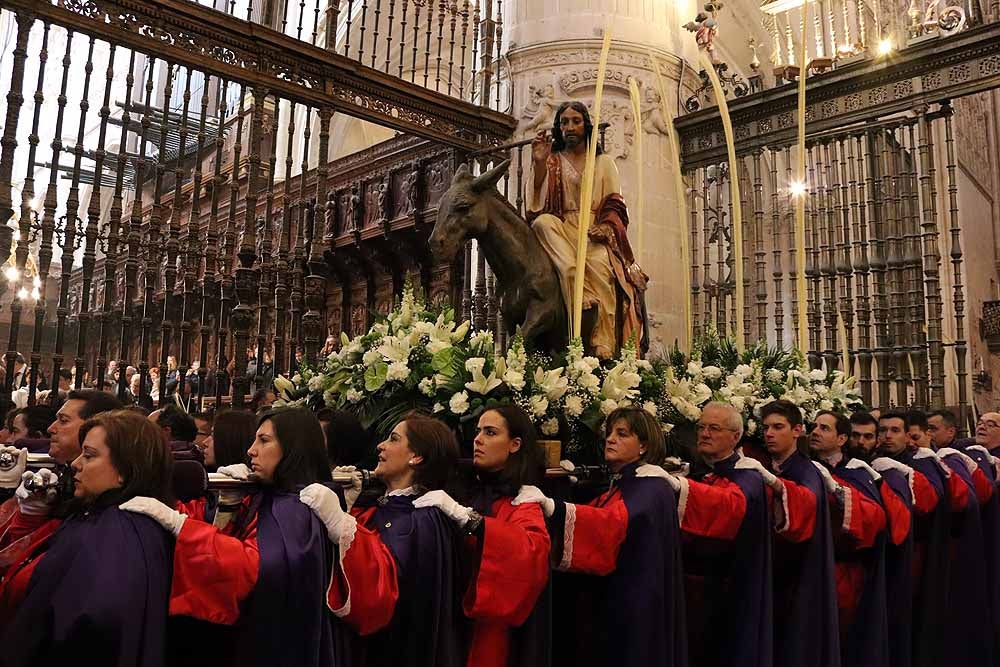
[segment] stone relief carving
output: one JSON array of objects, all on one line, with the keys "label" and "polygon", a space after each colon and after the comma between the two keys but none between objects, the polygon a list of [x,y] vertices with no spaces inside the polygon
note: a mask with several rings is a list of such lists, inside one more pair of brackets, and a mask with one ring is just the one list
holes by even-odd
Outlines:
[{"label": "stone relief carving", "polygon": [[642,116],[642,128],[645,133],[667,135],[670,130],[670,125],[664,116],[659,94],[651,86],[643,86],[645,90],[644,96],[645,100],[640,109]]},{"label": "stone relief carving", "polygon": [[520,114],[521,119],[524,124],[519,131],[524,134],[533,134],[548,128],[551,124],[559,104],[555,98],[555,87],[551,84],[546,84],[542,86],[529,86],[529,100]]},{"label": "stone relief carving", "polygon": [[990,158],[989,142],[983,141],[981,129],[988,126],[989,114],[989,103],[983,94],[954,99],[953,103],[956,113],[956,120],[953,124],[956,134],[958,159],[962,166],[979,184],[986,192],[990,189],[992,181],[992,170],[996,157]]}]

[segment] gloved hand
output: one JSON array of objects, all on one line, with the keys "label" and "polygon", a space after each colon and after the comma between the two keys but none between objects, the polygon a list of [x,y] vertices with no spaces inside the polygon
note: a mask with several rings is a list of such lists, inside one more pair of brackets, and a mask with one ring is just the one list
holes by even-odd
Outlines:
[{"label": "gloved hand", "polygon": [[813,464],[822,477],[827,492],[836,496],[839,502],[843,503],[844,497],[844,491],[840,484],[837,483],[832,476],[829,470],[821,463],[817,461],[812,461]]},{"label": "gloved hand", "polygon": [[942,448],[937,451],[938,456],[943,459],[949,456],[956,456],[960,458],[970,474],[973,474],[978,467],[978,464],[973,459],[963,452],[953,448]]},{"label": "gloved hand", "polygon": [[464,527],[471,517],[472,509],[461,505],[442,490],[432,490],[419,497],[413,501],[413,506],[418,508],[431,507],[436,507],[453,520],[461,527]]},{"label": "gloved hand", "polygon": [[301,490],[299,496],[301,502],[311,509],[316,516],[323,522],[327,529],[328,536],[332,542],[339,543],[340,539],[356,520],[342,509],[339,499],[334,491],[320,483],[313,483]]},{"label": "gloved hand", "polygon": [[345,488],[344,492],[348,510],[352,507],[362,491],[363,485],[363,477],[361,471],[357,470],[355,466],[337,466],[333,469],[335,473],[349,474],[351,477],[351,483],[349,487]]},{"label": "gloved hand", "polygon": [[525,485],[520,487],[518,495],[510,503],[516,506],[527,503],[538,503],[546,517],[551,517],[555,510],[555,501],[544,494],[537,486]]},{"label": "gloved hand", "polygon": [[[574,472],[576,468],[575,464],[569,460],[560,460],[559,467],[569,473]],[[577,477],[570,475],[568,478],[571,484],[575,484],[579,481]]]},{"label": "gloved hand", "polygon": [[751,457],[743,456],[734,465],[734,469],[747,470],[754,470],[760,473],[766,485],[777,490],[781,489],[783,486],[779,479],[773,473],[769,471],[757,460]]},{"label": "gloved hand", "polygon": [[231,465],[219,467],[217,472],[233,479],[244,481],[248,480],[251,473],[250,469],[246,464],[240,463]]},{"label": "gloved hand", "polygon": [[27,461],[27,449],[20,449],[9,446],[0,446],[0,488],[8,489],[17,488],[21,482],[22,476],[25,472]]},{"label": "gloved hand", "polygon": [[899,472],[908,477],[912,472],[912,468],[893,459],[886,457],[880,457],[873,460],[871,463],[872,468],[881,473],[891,469]]},{"label": "gloved hand", "polygon": [[675,493],[680,492],[681,486],[681,482],[675,477],[659,466],[648,464],[643,464],[636,469],[636,477],[645,478],[660,478],[669,484]]},{"label": "gloved hand", "polygon": [[58,476],[50,469],[42,469],[37,472],[27,471],[22,473],[20,485],[15,492],[21,515],[40,516],[47,516],[50,512],[57,499],[58,494],[57,487],[59,480]]},{"label": "gloved hand", "polygon": [[137,496],[119,505],[119,509],[147,516],[155,520],[166,530],[176,537],[181,530],[187,515],[173,509],[156,499],[148,497]]}]

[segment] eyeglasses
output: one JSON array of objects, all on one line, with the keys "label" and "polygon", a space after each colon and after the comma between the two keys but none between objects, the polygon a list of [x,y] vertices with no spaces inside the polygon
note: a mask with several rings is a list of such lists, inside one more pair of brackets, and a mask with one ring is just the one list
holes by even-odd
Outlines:
[{"label": "eyeglasses", "polygon": [[715,435],[720,433],[724,431],[735,431],[736,429],[729,428],[721,426],[717,424],[700,424],[700,423],[696,425],[696,432],[700,432],[706,429],[710,434]]},{"label": "eyeglasses", "polygon": [[1000,428],[1000,424],[994,421],[990,420],[980,420],[977,422],[977,426],[985,426],[986,428],[995,429]]}]

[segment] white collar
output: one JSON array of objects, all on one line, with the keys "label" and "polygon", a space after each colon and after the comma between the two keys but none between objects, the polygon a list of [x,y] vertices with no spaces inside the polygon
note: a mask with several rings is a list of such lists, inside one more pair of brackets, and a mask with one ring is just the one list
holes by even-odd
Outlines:
[{"label": "white collar", "polygon": [[386,497],[399,496],[412,496],[419,495],[417,491],[414,486],[410,486],[405,488],[396,490],[390,491],[385,494]]}]

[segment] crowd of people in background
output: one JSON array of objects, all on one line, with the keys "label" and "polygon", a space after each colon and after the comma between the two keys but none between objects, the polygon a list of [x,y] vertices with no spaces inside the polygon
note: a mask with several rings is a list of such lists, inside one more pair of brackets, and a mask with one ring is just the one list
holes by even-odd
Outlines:
[{"label": "crowd of people in background", "polygon": [[[950,411],[821,412],[806,426],[800,408],[780,399],[759,408],[762,441],[745,438],[742,414],[726,403],[709,403],[701,412],[694,451],[672,459],[659,423],[642,409],[622,408],[606,416],[604,451],[606,477],[588,480],[569,460],[547,482],[532,420],[517,406],[497,406],[481,412],[470,443],[430,415],[406,414],[378,444],[354,414],[334,409],[277,408],[268,382],[245,409],[190,413],[174,400],[152,411],[107,391],[63,388],[55,399],[9,411],[0,438],[0,486],[10,497],[0,508],[0,665],[42,665],[64,659],[118,665],[488,666],[605,665],[808,667],[908,667],[946,664],[993,667],[1000,663],[1000,413],[982,414],[972,438],[958,439],[959,425]],[[48,454],[53,464],[41,469],[27,467],[29,453]],[[206,472],[229,482],[208,489]]]}]

